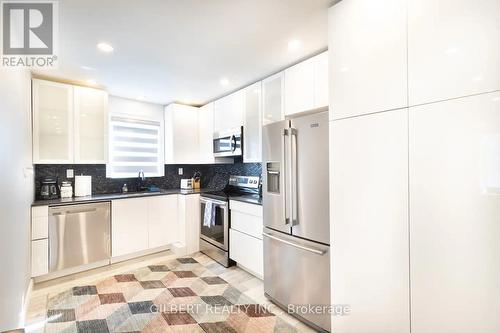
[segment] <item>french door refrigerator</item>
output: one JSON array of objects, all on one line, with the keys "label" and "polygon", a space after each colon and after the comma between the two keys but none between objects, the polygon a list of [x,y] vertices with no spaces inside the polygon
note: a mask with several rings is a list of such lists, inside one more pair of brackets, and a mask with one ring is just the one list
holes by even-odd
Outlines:
[{"label": "french door refrigerator", "polygon": [[313,313],[307,309],[307,305],[330,306],[330,261],[329,218],[329,120],[327,111],[315,114],[302,116],[268,125],[263,128],[263,160],[264,260],[264,285],[266,296],[275,303],[286,309],[294,309],[300,319],[323,331],[330,331],[330,316],[329,311]]}]

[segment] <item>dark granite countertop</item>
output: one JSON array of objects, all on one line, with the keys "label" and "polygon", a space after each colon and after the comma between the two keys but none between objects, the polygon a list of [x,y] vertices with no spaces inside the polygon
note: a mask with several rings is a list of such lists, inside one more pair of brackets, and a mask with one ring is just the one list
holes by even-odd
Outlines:
[{"label": "dark granite countertop", "polygon": [[252,204],[261,205],[262,205],[262,197],[261,197],[258,195],[241,195],[239,196],[230,196],[229,199],[231,200],[243,202]]},{"label": "dark granite countertop", "polygon": [[135,192],[123,193],[101,194],[84,197],[76,197],[63,199],[45,200],[38,200],[33,202],[32,206],[51,206],[68,205],[86,203],[98,202],[125,199],[145,197],[154,196],[165,195],[180,194],[185,195],[198,194],[211,190],[207,189],[186,190],[178,189],[171,189],[167,190],[161,190],[158,192]]}]

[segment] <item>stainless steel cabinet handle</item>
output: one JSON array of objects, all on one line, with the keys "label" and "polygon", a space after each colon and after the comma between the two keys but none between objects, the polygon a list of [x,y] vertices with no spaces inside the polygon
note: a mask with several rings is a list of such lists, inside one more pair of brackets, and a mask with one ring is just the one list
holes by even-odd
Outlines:
[{"label": "stainless steel cabinet handle", "polygon": [[297,248],[310,252],[320,255],[322,255],[326,253],[326,251],[324,251],[312,248],[298,244],[282,239],[266,233],[263,233],[263,236],[267,237],[272,239]]}]

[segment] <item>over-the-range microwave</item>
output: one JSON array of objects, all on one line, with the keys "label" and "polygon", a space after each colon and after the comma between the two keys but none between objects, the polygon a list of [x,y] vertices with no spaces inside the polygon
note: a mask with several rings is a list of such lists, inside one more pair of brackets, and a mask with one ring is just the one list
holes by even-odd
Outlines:
[{"label": "over-the-range microwave", "polygon": [[214,133],[213,142],[213,152],[215,157],[233,157],[242,156],[243,150],[243,127],[239,127],[230,129],[217,132]]}]

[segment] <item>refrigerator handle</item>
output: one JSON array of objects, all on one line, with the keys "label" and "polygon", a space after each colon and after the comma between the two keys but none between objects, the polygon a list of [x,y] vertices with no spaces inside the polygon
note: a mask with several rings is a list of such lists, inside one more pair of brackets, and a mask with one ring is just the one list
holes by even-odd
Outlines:
[{"label": "refrigerator handle", "polygon": [[290,170],[289,169],[289,161],[288,159],[290,155],[288,151],[289,147],[288,141],[289,139],[289,129],[285,128],[283,131],[283,154],[282,158],[283,160],[284,182],[283,186],[284,190],[284,203],[285,221],[285,225],[289,225],[291,222],[291,216],[290,195],[289,191],[291,190],[289,179]]},{"label": "refrigerator handle", "polygon": [[292,226],[298,224],[298,201],[297,197],[298,189],[297,174],[298,176],[297,169],[297,130],[294,128],[290,128],[290,161],[291,159],[290,172],[291,198],[291,218]]}]

